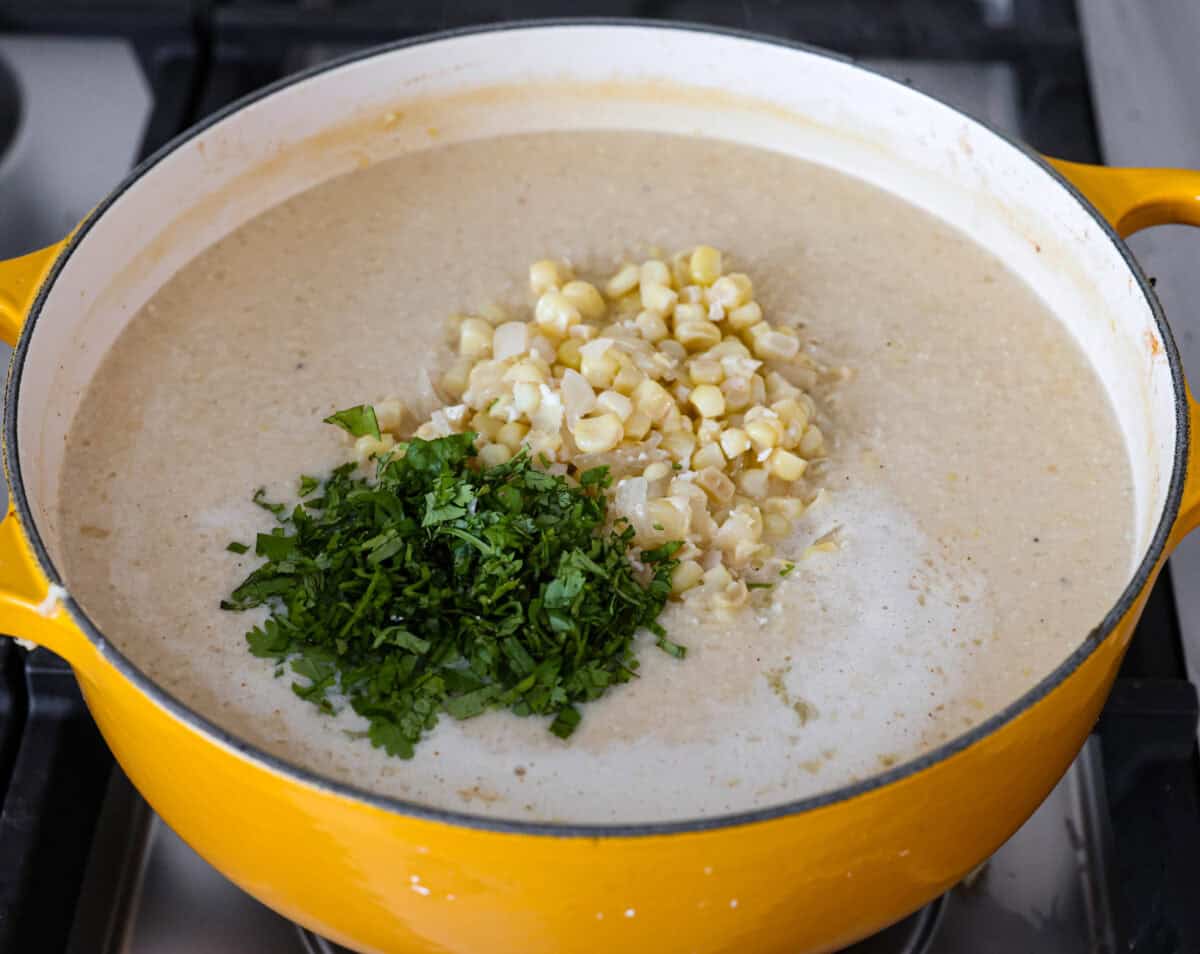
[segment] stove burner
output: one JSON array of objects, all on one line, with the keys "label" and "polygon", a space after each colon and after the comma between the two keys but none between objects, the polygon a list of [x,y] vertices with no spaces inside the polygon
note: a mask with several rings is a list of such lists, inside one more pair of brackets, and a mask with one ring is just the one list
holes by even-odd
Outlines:
[{"label": "stove burner", "polygon": [[[927,954],[941,922],[945,899],[943,895],[925,907],[903,920],[880,932],[843,950],[840,954]],[[298,926],[296,926],[306,954],[352,954],[348,950]]]}]

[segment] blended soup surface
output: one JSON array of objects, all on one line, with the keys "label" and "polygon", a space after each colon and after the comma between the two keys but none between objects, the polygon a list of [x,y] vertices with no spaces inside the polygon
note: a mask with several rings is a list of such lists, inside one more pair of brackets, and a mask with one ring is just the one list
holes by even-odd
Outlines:
[{"label": "blended soup surface", "polygon": [[[994,714],[1052,669],[1100,622],[1131,570],[1132,500],[1128,458],[1105,392],[1073,340],[1029,289],[990,254],[923,212],[848,176],[788,157],[715,141],[628,132],[517,135],[410,154],[328,182],[259,216],[192,261],[150,300],[106,357],[73,423],[58,501],[70,590],[123,653],[171,693],[233,734],[283,759],[373,792],[475,813],[542,821],[633,822],[719,814],[777,804],[869,776],[928,750]],[[348,456],[341,434],[320,420],[337,409],[394,394],[425,415],[439,404],[429,382],[448,357],[444,318],[497,302],[528,305],[527,264],[543,257],[567,258],[585,278],[611,275],[617,264],[704,242],[720,247],[754,280],[757,297],[776,323],[791,323],[852,376],[819,397],[830,445],[822,497],[779,551],[796,554],[834,529],[839,549],[809,555],[764,598],[724,619],[675,602],[660,620],[690,654],[680,662],[643,641],[640,677],[584,707],[582,725],[566,743],[547,732],[547,720],[494,711],[461,723],[445,716],[407,762],[346,735],[365,724],[350,711],[325,717],[246,650],[245,631],[265,614],[223,612],[217,605],[258,561],[224,550],[272,522],[249,498],[262,485],[276,499],[292,498],[298,473],[325,474]]]}]

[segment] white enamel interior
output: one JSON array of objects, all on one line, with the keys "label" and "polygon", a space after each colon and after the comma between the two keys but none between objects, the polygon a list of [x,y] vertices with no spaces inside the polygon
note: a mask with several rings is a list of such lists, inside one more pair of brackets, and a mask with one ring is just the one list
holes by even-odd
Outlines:
[{"label": "white enamel interior", "polygon": [[1029,157],[974,122],[910,89],[836,59],[776,45],[686,29],[580,25],[535,27],[456,36],[372,56],[303,80],[237,111],[189,140],[146,172],[101,215],[58,276],[33,335],[21,383],[18,426],[22,471],[33,512],[52,554],[71,542],[60,540],[52,513],[66,428],[100,359],[131,316],[170,275],[207,246],[267,207],[322,180],[399,152],[508,132],[571,128],[633,128],[705,135],[776,150],[832,166],[902,196],[962,230],[1021,273],[1080,342],[1108,388],[1131,452],[1137,500],[1136,562],[1148,547],[1166,500],[1176,440],[1174,400],[1169,368],[1152,312],[1116,246],[1077,201]]}]

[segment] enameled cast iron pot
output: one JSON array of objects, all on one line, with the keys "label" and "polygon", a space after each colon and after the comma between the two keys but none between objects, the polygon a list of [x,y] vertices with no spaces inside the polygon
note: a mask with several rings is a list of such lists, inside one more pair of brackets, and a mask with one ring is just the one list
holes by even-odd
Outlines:
[{"label": "enameled cast iron pot", "polygon": [[[223,111],[142,164],[64,243],[0,265],[0,331],[17,346],[8,381],[4,453],[13,497],[0,530],[0,629],[53,649],[72,664],[91,711],[122,767],[157,812],[207,860],[264,903],[326,936],[362,951],[555,954],[605,951],[815,953],[840,947],[895,921],[942,892],[996,849],[1028,817],[1068,767],[1100,711],[1149,589],[1172,546],[1200,520],[1200,478],[1188,441],[1197,418],[1161,308],[1120,236],[1151,224],[1200,221],[1200,173],[1103,169],[1046,161],[941,103],[835,56],[801,47],[700,28],[601,22],[497,28],[431,37],[366,53],[292,77]],[[718,137],[812,158],[899,194],[964,230],[1024,276],[1079,340],[1107,387],[1131,452],[1137,516],[1129,582],[1117,603],[1066,659],[1046,659],[1047,676],[1001,712],[929,754],[851,786],[756,813],[649,825],[558,825],[492,820],[364,794],[256,751],[176,701],[133,666],[70,597],[60,569],[73,541],[59,532],[53,511],[65,431],[99,359],[140,304],[179,267],[238,224],[303,188],[398,152],[509,131],[631,127]]]}]

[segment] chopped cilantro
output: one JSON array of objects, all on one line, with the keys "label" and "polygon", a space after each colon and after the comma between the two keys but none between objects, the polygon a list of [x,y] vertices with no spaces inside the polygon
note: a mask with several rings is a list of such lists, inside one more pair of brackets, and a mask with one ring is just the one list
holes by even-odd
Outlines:
[{"label": "chopped cilantro", "polygon": [[796,566],[794,563],[785,563],[779,571],[779,577],[786,577],[795,570]]},{"label": "chopped cilantro", "polygon": [[247,545],[236,541],[232,541],[227,545],[226,550],[239,555],[247,553],[249,549]]},{"label": "chopped cilantro", "polygon": [[774,585],[773,583],[757,582],[748,582],[746,585],[748,590],[754,590],[771,589]]},{"label": "chopped cilantro", "polygon": [[416,439],[379,461],[374,479],[360,478],[353,463],[340,467],[319,485],[320,494],[290,509],[255,493],[255,502],[277,516],[281,525],[257,537],[254,552],[265,559],[221,606],[234,612],[267,605],[271,615],[246,634],[251,653],[291,667],[296,694],[329,712],[339,696],[370,723],[368,738],[390,754],[406,758],[443,713],[465,720],[493,708],[551,717],[550,732],[567,739],[581,721],[580,706],[635,675],[634,634],[648,628],[663,651],[682,659],[686,649],[670,641],[656,619],[668,599],[679,541],[636,554],[646,569],[639,574],[631,561],[634,531],[626,524],[609,528],[605,493],[611,479],[604,467],[586,471],[576,484],[536,468],[524,452],[499,467],[478,468],[471,434],[425,440]]},{"label": "chopped cilantro", "polygon": [[306,497],[313,493],[320,485],[320,479],[307,475],[300,475],[298,482],[298,494],[301,498]]},{"label": "chopped cilantro", "polygon": [[324,423],[329,423],[340,427],[355,437],[370,436],[380,440],[381,434],[374,408],[370,405],[360,405],[339,411],[324,419]]}]

